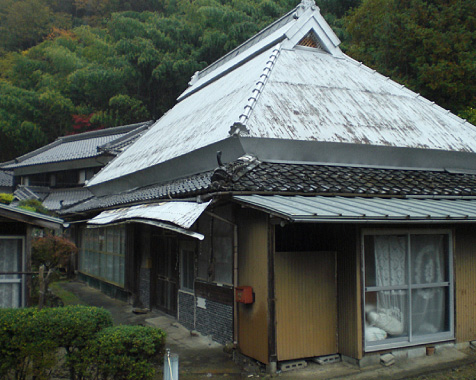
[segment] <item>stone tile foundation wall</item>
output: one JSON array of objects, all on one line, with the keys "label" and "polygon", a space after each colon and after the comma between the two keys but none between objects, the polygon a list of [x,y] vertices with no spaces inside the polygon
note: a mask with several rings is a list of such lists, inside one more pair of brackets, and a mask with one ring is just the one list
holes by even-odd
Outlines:
[{"label": "stone tile foundation wall", "polygon": [[179,292],[179,322],[189,329],[193,329],[204,335],[211,336],[213,340],[221,344],[225,344],[233,341],[233,306],[227,305],[197,297],[189,293]]},{"label": "stone tile foundation wall", "polygon": [[78,273],[77,277],[80,281],[84,282],[90,286],[95,288],[99,290],[108,296],[112,298],[118,299],[125,302],[128,302],[130,294],[122,288],[93,277],[87,275],[83,273]]},{"label": "stone tile foundation wall", "polygon": [[179,291],[178,300],[179,303],[178,308],[179,308],[178,317],[179,322],[188,329],[193,330],[195,329],[194,320],[196,319],[194,318],[195,296],[192,294]]}]

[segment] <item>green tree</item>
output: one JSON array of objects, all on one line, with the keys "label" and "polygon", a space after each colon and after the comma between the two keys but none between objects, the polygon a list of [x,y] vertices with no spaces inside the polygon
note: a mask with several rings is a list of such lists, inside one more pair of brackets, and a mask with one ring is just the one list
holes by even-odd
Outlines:
[{"label": "green tree", "polygon": [[350,39],[347,46],[350,55],[381,72],[401,82],[444,107],[457,112],[475,103],[476,96],[476,2],[461,0],[443,0],[364,0],[361,6],[355,9],[345,20]]},{"label": "green tree", "polygon": [[33,46],[47,36],[52,27],[51,20],[51,10],[39,0],[21,0],[19,1],[8,1],[0,9],[0,43],[3,49],[7,51],[17,50],[17,51],[26,49]]}]

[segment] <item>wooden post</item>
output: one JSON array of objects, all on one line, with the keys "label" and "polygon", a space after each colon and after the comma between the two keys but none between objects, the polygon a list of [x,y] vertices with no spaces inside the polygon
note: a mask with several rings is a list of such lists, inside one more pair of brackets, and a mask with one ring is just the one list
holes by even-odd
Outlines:
[{"label": "wooden post", "polygon": [[49,269],[47,274],[44,278],[45,266],[41,265],[39,269],[39,299],[38,308],[40,311],[43,307],[45,302],[46,293],[48,288],[49,279],[51,275],[53,269]]}]

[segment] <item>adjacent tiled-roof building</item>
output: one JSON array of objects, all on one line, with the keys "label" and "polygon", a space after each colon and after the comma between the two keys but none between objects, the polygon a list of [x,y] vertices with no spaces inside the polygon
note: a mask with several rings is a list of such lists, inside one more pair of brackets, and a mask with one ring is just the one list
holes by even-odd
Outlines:
[{"label": "adjacent tiled-roof building", "polygon": [[4,170],[0,168],[0,192],[5,193],[11,193],[13,190],[13,172],[8,170]]},{"label": "adjacent tiled-roof building", "polygon": [[146,122],[72,135],[59,138],[52,143],[20,157],[5,165],[6,169],[10,170],[18,185],[14,193],[17,200],[36,199],[42,201],[47,208],[53,211],[76,204],[92,197],[91,191],[81,187],[109,161],[116,155],[124,150],[147,130],[153,122]]}]

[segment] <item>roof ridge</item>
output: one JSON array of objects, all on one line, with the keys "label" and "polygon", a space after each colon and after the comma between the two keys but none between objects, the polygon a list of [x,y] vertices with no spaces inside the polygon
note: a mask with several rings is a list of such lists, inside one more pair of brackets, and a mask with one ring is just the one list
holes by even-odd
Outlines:
[{"label": "roof ridge", "polygon": [[135,128],[126,133],[122,136],[97,147],[98,151],[109,151],[112,153],[118,146],[118,145],[126,143],[132,141],[140,136],[143,132],[147,130],[154,124],[155,120],[149,120],[149,121],[137,124],[137,128]]},{"label": "roof ridge", "polygon": [[[262,29],[256,34],[223,56],[192,76],[189,85],[177,99],[179,102],[225,74],[265,51],[269,48],[287,38],[286,32],[310,9],[319,11],[319,6],[318,8],[313,0],[303,0],[297,6],[277,20]],[[237,62],[233,63],[233,60],[238,57],[242,57]],[[282,33],[278,35],[274,35],[281,29]],[[272,40],[266,40],[273,36]]]},{"label": "roof ridge", "polygon": [[235,122],[230,128],[229,134],[232,136],[247,134],[250,133],[246,126],[252,112],[260,96],[263,91],[278,58],[281,50],[281,44],[279,43],[273,49],[265,66],[261,75],[256,83],[251,95],[248,99],[247,103],[244,107],[243,113],[239,117],[239,121]]},{"label": "roof ridge", "polygon": [[99,130],[89,131],[78,134],[63,136],[59,137],[57,140],[64,142],[78,141],[96,137],[100,137],[109,136],[115,134],[127,133],[135,129],[140,127],[144,124],[151,121],[142,122],[120,126],[100,129]]},{"label": "roof ridge", "polygon": [[291,20],[297,18],[296,12],[302,7],[304,3],[311,1],[315,6],[314,0],[302,0],[304,1],[297,6],[277,20],[273,22],[245,41],[220,58],[209,65],[200,71],[197,71],[192,78],[192,81],[198,79],[207,75],[225,63],[239,54],[241,49],[246,46],[246,50],[257,43],[269,33],[275,27],[279,25],[284,21],[286,21],[283,26],[287,24]]}]

